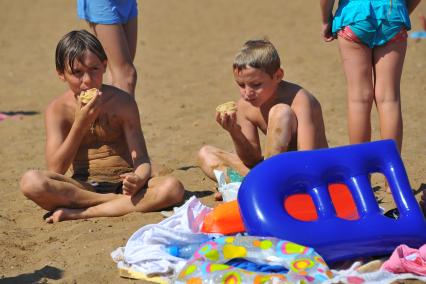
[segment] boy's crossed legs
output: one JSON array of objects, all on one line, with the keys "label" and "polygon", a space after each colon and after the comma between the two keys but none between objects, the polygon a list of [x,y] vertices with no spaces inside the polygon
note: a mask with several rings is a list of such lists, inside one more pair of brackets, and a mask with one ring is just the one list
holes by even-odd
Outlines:
[{"label": "boy's crossed legs", "polygon": [[154,177],[149,180],[147,187],[142,189],[136,194],[132,196],[110,193],[103,194],[90,191],[94,189],[89,184],[83,183],[66,176],[51,172],[31,170],[25,173],[21,181],[21,189],[24,195],[33,201],[41,207],[49,211],[55,211],[45,221],[50,223],[68,220],[83,219],[97,217],[110,217],[121,216],[133,212],[145,212],[157,210],[174,205],[182,201],[184,192],[182,184],[176,179],[172,177]]}]

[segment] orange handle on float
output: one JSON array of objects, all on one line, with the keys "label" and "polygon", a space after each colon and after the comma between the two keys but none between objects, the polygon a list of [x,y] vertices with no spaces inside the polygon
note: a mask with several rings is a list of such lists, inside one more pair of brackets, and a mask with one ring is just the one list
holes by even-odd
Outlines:
[{"label": "orange handle on float", "polygon": [[[207,233],[235,234],[241,232],[245,232],[244,224],[241,217],[237,199],[236,200],[220,204],[213,209],[209,214],[207,214],[204,220],[201,231]],[[355,220],[359,218],[355,203],[349,190],[344,184],[330,184],[329,190],[332,201],[335,208],[337,217],[350,220]],[[289,196],[284,202],[284,206],[287,212],[294,218],[303,221],[313,221],[318,218],[314,203],[309,195],[301,193]]]}]

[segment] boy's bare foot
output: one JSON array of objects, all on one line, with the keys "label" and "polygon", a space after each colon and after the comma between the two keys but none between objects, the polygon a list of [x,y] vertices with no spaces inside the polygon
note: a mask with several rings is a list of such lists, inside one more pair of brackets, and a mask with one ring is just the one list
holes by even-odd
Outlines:
[{"label": "boy's bare foot", "polygon": [[80,214],[85,209],[77,209],[59,208],[49,214],[46,214],[45,222],[48,223],[55,223],[63,221],[70,220],[81,219]]}]

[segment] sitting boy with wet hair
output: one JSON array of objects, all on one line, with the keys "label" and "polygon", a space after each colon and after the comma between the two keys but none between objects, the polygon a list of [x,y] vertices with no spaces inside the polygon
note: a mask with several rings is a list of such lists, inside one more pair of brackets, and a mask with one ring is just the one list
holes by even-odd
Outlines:
[{"label": "sitting boy with wet hair", "polygon": [[[184,190],[182,184],[174,177],[155,177],[155,170],[152,169],[141,127],[138,107],[133,97],[114,86],[103,84],[103,75],[107,67],[107,57],[101,44],[95,36],[84,30],[68,32],[59,42],[56,51],[56,67],[59,78],[68,84],[69,89],[54,99],[48,106],[45,114],[47,171],[30,170],[23,175],[21,182],[22,193],[41,207],[53,212],[45,221],[50,222],[97,217],[120,216],[134,211],[143,212],[157,210],[179,204],[183,199]],[[64,175],[70,167],[72,171],[72,177]]]},{"label": "sitting boy with wet hair", "polygon": [[[199,165],[206,175],[215,180],[213,169],[218,169],[226,172],[227,167],[237,171],[242,176],[246,175],[250,169],[263,160],[280,153],[292,150],[308,150],[328,147],[320,104],[315,97],[299,85],[283,80],[284,74],[278,53],[272,43],[266,40],[248,40],[237,54],[233,63],[233,73],[240,92],[240,97],[236,104],[236,110],[224,112],[216,111],[216,120],[230,135],[234,145],[236,153],[231,153],[207,144],[201,148],[198,154]],[[259,134],[259,129],[266,137],[265,151],[262,153]]]}]

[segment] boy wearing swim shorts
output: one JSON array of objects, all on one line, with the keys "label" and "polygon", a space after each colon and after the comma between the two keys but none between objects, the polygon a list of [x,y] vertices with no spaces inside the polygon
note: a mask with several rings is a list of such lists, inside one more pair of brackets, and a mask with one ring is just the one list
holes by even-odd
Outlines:
[{"label": "boy wearing swim shorts", "polygon": [[[236,153],[231,153],[209,145],[203,146],[198,153],[200,167],[210,178],[215,179],[213,169],[224,170],[230,166],[243,176],[247,174],[250,169],[263,160],[280,153],[292,150],[307,150],[328,147],[320,104],[315,97],[299,85],[283,80],[284,74],[278,53],[272,43],[266,40],[248,40],[235,58],[233,64],[233,73],[240,92],[240,97],[236,104],[236,110],[228,112],[216,112],[216,120],[230,135],[234,145]],[[266,137],[266,142],[263,154],[260,144],[259,129]]]},{"label": "boy wearing swim shorts", "polygon": [[[58,43],[56,51],[56,67],[59,78],[68,84],[69,90],[54,99],[47,107],[45,116],[46,134],[46,151],[47,171],[30,170],[23,175],[21,182],[21,192],[41,207],[53,212],[45,221],[50,222],[97,217],[120,216],[134,211],[143,212],[157,210],[178,204],[183,200],[183,185],[174,177],[156,177],[152,169],[141,127],[138,107],[133,97],[127,95],[121,90],[114,86],[103,84],[103,75],[107,67],[107,57],[101,44],[95,36],[85,30],[68,32]],[[72,177],[64,175],[70,169]]]}]

